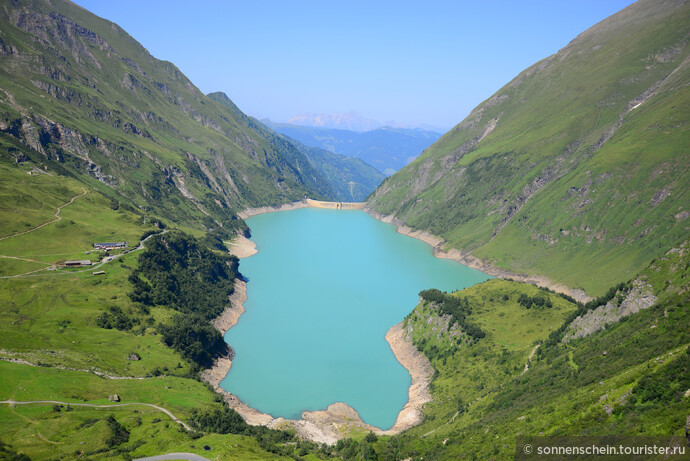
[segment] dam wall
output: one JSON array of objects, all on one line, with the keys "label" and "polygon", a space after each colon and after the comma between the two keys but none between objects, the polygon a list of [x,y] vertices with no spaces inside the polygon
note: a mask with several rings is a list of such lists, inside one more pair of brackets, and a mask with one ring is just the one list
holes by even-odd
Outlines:
[{"label": "dam wall", "polygon": [[304,199],[304,200],[281,205],[272,206],[268,206],[246,209],[238,213],[238,216],[243,219],[246,219],[252,216],[261,214],[295,209],[312,207],[317,208],[340,209],[362,209],[366,206],[364,202],[339,202],[321,201],[309,199]]},{"label": "dam wall", "polygon": [[316,208],[341,209],[362,209],[366,206],[364,202],[339,202],[321,201],[309,199],[305,199],[306,203],[310,206]]}]

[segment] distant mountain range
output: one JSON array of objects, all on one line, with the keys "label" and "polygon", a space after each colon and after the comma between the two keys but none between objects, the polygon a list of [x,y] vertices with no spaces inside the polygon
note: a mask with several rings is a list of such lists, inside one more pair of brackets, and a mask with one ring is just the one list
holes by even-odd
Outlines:
[{"label": "distant mountain range", "polygon": [[411,124],[401,123],[391,120],[382,123],[376,120],[366,118],[354,111],[343,113],[328,114],[308,113],[299,114],[289,119],[286,123],[292,125],[307,126],[307,127],[336,129],[361,132],[370,131],[384,127],[405,129],[430,131],[440,133],[447,132],[449,127],[441,127],[428,124]]},{"label": "distant mountain range", "polygon": [[271,122],[269,119],[261,121],[276,131],[309,146],[322,148],[334,153],[358,158],[373,166],[383,173],[389,175],[405,166],[441,137],[440,133],[419,129],[411,129],[383,127],[363,132],[339,129],[307,126]]},{"label": "distant mountain range", "polygon": [[690,4],[686,1],[640,1],[634,4],[582,33],[562,50],[528,68],[481,105],[408,166],[382,183],[369,203],[377,212],[394,216],[406,225],[446,238],[450,247],[470,251],[474,255],[516,272],[546,275],[557,281],[598,294],[614,283],[628,279],[688,234],[690,211],[690,156],[688,152],[688,121],[690,117]]},{"label": "distant mountain range", "polygon": [[337,129],[362,132],[369,131],[382,127],[382,124],[375,120],[365,118],[355,111],[339,114],[328,114],[306,113],[296,115],[288,120],[287,124],[323,128]]},{"label": "distant mountain range", "polygon": [[385,179],[385,175],[369,164],[358,158],[334,153],[321,148],[308,146],[289,137],[288,140],[301,152],[324,177],[333,191],[333,199],[340,201],[347,201],[362,202]]},{"label": "distant mountain range", "polygon": [[303,155],[308,161],[322,176],[330,188],[328,198],[338,201],[363,201],[378,185],[386,177],[372,166],[357,158],[338,154],[316,147],[309,147],[291,138],[277,133],[269,127],[241,112],[224,92],[216,92],[208,95],[212,99],[227,107],[248,126],[267,139],[272,145],[277,146],[284,152],[292,152],[293,156]]}]

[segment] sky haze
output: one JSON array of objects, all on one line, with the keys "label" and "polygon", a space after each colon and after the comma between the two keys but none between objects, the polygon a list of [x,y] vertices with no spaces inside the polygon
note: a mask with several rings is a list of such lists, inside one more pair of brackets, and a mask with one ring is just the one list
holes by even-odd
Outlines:
[{"label": "sky haze", "polygon": [[556,52],[583,31],[630,4],[632,0],[506,1],[376,1],[325,2],[321,1],[213,1],[193,2],[174,0],[119,0],[113,3],[94,0],[76,0],[78,4],[103,17],[119,24],[157,58],[174,62],[204,93],[223,91],[247,114],[280,122],[300,113],[340,113],[355,110],[364,117],[384,122],[391,120],[404,125],[430,125],[448,129],[461,121],[476,106],[530,65]]}]

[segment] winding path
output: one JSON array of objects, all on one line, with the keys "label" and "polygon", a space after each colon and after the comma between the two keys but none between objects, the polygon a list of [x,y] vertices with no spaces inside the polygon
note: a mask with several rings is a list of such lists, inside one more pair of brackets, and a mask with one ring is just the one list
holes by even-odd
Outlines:
[{"label": "winding path", "polygon": [[[47,225],[61,220],[62,218],[59,214],[63,208],[73,203],[78,198],[82,197],[87,194],[87,189],[82,188],[83,193],[73,197],[66,203],[58,207],[53,220],[44,223],[36,227],[23,232],[3,237],[0,237],[0,241],[30,233]],[[0,255],[1,258],[13,259],[43,264],[47,266],[52,266],[51,264],[25,258],[4,255]],[[11,276],[5,276],[0,278],[7,278],[30,275],[40,271],[45,270],[45,268],[41,268],[36,270],[28,272],[28,273]]]},{"label": "winding path", "polygon": [[528,357],[526,364],[525,362],[525,367],[521,374],[523,374],[527,372],[529,368],[529,364],[531,361],[538,348],[540,347],[540,344],[537,344],[533,349]]},{"label": "winding path", "polygon": [[3,237],[0,237],[0,241],[11,238],[26,234],[34,231],[47,225],[58,221],[63,218],[59,216],[61,209],[71,204],[78,198],[83,196],[87,194],[87,189],[82,188],[83,193],[75,196],[70,199],[70,201],[58,207],[56,212],[54,216],[56,219],[42,224],[36,227],[23,232]]},{"label": "winding path", "polygon": [[151,407],[166,414],[175,422],[183,426],[187,431],[196,432],[185,423],[172,414],[169,410],[156,405],[138,402],[117,404],[106,404],[104,405],[96,404],[78,403],[48,400],[24,401],[5,400],[0,402],[0,404],[18,405],[33,404],[54,404],[74,406],[79,406],[95,408],[108,408],[138,405]]},{"label": "winding path", "polygon": [[[101,267],[105,264],[113,261],[126,253],[112,255],[110,260],[104,260],[86,269],[66,272],[67,271],[54,271],[50,273],[44,273],[38,274],[35,272],[41,272],[47,269],[43,268],[26,273],[7,276],[0,276],[0,279],[34,276],[57,275],[71,275],[84,272],[91,272]],[[161,235],[166,233],[168,229],[165,229],[160,232],[150,235],[141,241],[138,247],[131,250],[130,252],[140,250],[144,248],[144,242],[152,237],[156,235]],[[0,257],[32,261],[27,259],[0,255]],[[50,264],[34,261],[50,266]],[[15,234],[16,236],[21,234]]]}]

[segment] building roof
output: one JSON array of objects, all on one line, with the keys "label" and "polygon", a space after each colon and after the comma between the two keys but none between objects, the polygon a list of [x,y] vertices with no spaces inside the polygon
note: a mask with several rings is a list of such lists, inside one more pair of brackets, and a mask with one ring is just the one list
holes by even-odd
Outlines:
[{"label": "building roof", "polygon": [[73,260],[69,261],[65,261],[64,265],[92,265],[92,261],[88,260]]}]

